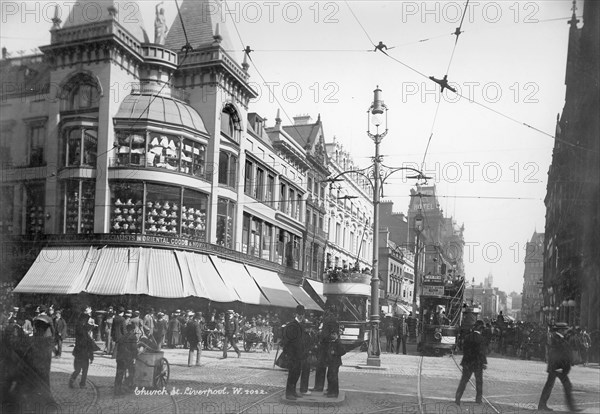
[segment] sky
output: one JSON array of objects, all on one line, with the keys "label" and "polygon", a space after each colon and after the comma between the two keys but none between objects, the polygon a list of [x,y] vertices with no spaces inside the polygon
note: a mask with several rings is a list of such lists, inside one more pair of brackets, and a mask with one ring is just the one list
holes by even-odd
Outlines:
[{"label": "sky", "polygon": [[[551,160],[556,119],[564,104],[566,60],[571,0],[530,1],[468,1],[458,42],[452,34],[460,24],[466,1],[228,1],[220,6],[209,8],[215,19],[227,27],[234,49],[230,52],[240,60],[245,46],[251,46],[250,80],[259,97],[251,102],[249,111],[259,113],[272,126],[279,107],[284,124],[292,124],[291,118],[300,114],[321,115],[326,141],[339,140],[360,167],[369,165],[375,146],[367,135],[367,111],[373,99],[373,90],[379,85],[388,111],[388,133],[380,146],[384,164],[391,167],[414,166],[433,178],[427,182],[436,185],[441,209],[465,227],[465,277],[478,283],[492,273],[495,285],[507,292],[522,292],[525,245],[535,231],[544,232],[547,173]],[[49,44],[49,31],[55,3],[66,11],[73,1],[1,2],[0,45],[14,56],[31,53],[38,46]],[[414,183],[399,172],[389,177],[384,184],[384,198],[394,202],[394,211],[406,213]],[[137,1],[149,36],[153,39],[154,10],[157,0]],[[460,95],[439,89],[428,77],[441,78],[445,75]],[[175,0],[163,2],[168,22],[177,17]],[[373,49],[381,40],[387,47],[387,55]],[[576,15],[582,16],[583,1],[578,0]]]}]

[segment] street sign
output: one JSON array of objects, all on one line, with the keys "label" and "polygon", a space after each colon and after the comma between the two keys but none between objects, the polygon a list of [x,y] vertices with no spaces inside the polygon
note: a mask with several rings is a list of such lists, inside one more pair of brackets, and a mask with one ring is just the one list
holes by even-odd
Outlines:
[{"label": "street sign", "polygon": [[436,275],[426,274],[428,275],[423,275],[423,283],[439,283],[439,284],[443,283],[442,275]]}]

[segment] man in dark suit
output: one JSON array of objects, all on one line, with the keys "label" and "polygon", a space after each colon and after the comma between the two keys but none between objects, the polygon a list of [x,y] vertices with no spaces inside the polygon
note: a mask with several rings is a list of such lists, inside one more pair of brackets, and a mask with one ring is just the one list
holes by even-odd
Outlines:
[{"label": "man in dark suit", "polygon": [[55,357],[60,358],[62,354],[62,349],[63,341],[67,336],[67,324],[62,317],[62,311],[58,309],[55,313],[54,325],[55,329],[55,342],[56,346],[55,351]]},{"label": "man in dark suit", "polygon": [[296,385],[299,379],[301,373],[302,361],[306,358],[305,345],[304,330],[301,324],[304,320],[305,310],[304,306],[298,305],[295,312],[295,318],[285,326],[282,340],[283,352],[288,355],[290,362],[286,387],[286,399],[291,400],[295,400],[303,395],[296,392]]},{"label": "man in dark suit", "polygon": [[[123,307],[119,307],[117,315],[113,319],[113,323],[111,331],[111,336],[115,344],[117,344],[120,338],[126,333],[125,326],[125,320],[124,316],[125,310]],[[117,357],[118,347],[115,347],[112,357],[113,359]]]},{"label": "man in dark suit", "polygon": [[546,405],[549,398],[557,376],[562,383],[564,388],[566,401],[569,408],[569,412],[577,412],[582,411],[575,406],[572,394],[572,385],[568,377],[572,365],[571,356],[571,349],[568,342],[567,334],[569,327],[566,323],[557,323],[550,327],[550,334],[548,340],[548,355],[547,370],[548,376],[539,401],[538,410],[553,411]]},{"label": "man in dark suit", "polygon": [[474,372],[476,380],[476,403],[482,403],[483,374],[483,370],[487,368],[487,361],[484,341],[481,333],[483,329],[484,325],[483,321],[477,320],[471,332],[466,335],[463,345],[463,357],[461,363],[463,368],[462,375],[455,397],[455,403],[460,406],[460,401],[467,383]]},{"label": "man in dark suit", "polygon": [[239,328],[237,319],[234,315],[234,310],[228,310],[225,314],[224,330],[223,349],[223,358],[227,358],[227,353],[228,343],[230,343],[237,354],[238,358],[241,356],[241,353],[237,346],[237,342],[236,335]]}]

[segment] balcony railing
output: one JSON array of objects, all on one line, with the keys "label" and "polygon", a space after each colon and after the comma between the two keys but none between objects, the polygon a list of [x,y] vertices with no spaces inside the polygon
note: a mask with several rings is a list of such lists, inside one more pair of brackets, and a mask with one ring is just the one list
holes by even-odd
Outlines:
[{"label": "balcony railing", "polygon": [[323,279],[323,283],[354,283],[370,285],[371,281],[371,275],[366,273],[355,272],[333,271],[329,271]]}]

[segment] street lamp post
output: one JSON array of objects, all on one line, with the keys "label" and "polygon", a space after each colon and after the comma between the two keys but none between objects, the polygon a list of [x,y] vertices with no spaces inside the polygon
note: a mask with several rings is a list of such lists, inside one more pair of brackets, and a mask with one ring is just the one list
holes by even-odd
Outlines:
[{"label": "street lamp post", "polygon": [[421,209],[419,208],[414,220],[415,220],[415,230],[417,234],[415,253],[414,268],[414,278],[413,301],[412,306],[413,316],[416,317],[417,313],[417,302],[418,288],[419,276],[418,276],[420,248],[420,235],[424,228],[423,223],[423,217],[421,213]]},{"label": "street lamp post", "polygon": [[[382,156],[379,151],[379,146],[382,140],[387,134],[387,107],[383,104],[381,90],[378,86],[374,91],[374,100],[368,110],[368,125],[367,134],[375,142],[375,154],[372,165],[366,168],[343,171],[325,181],[332,183],[342,181],[341,176],[348,174],[357,174],[363,176],[373,189],[373,256],[371,286],[371,301],[369,322],[370,330],[367,354],[367,366],[377,367],[381,365],[380,357],[381,351],[379,332],[380,313],[379,304],[379,262],[378,258],[379,252],[379,207],[382,187],[388,177],[397,171],[406,170],[417,172],[416,176],[408,178],[429,179],[420,171],[411,167],[388,167],[382,164]],[[375,127],[375,132],[371,131],[371,126]],[[384,130],[380,133],[380,127]]]},{"label": "street lamp post", "polygon": [[[375,142],[375,155],[373,159],[373,205],[374,209],[373,220],[373,259],[371,285],[371,299],[370,330],[367,361],[367,366],[381,366],[380,355],[381,351],[380,347],[379,328],[380,317],[379,304],[379,217],[380,191],[380,165],[381,161],[380,150],[380,144],[382,140],[387,134],[387,108],[384,104],[381,98],[381,90],[378,86],[374,91],[374,100],[368,111],[368,127],[367,134]],[[385,130],[380,134],[379,128],[385,121]],[[375,128],[375,133],[370,132],[372,124]]]}]

